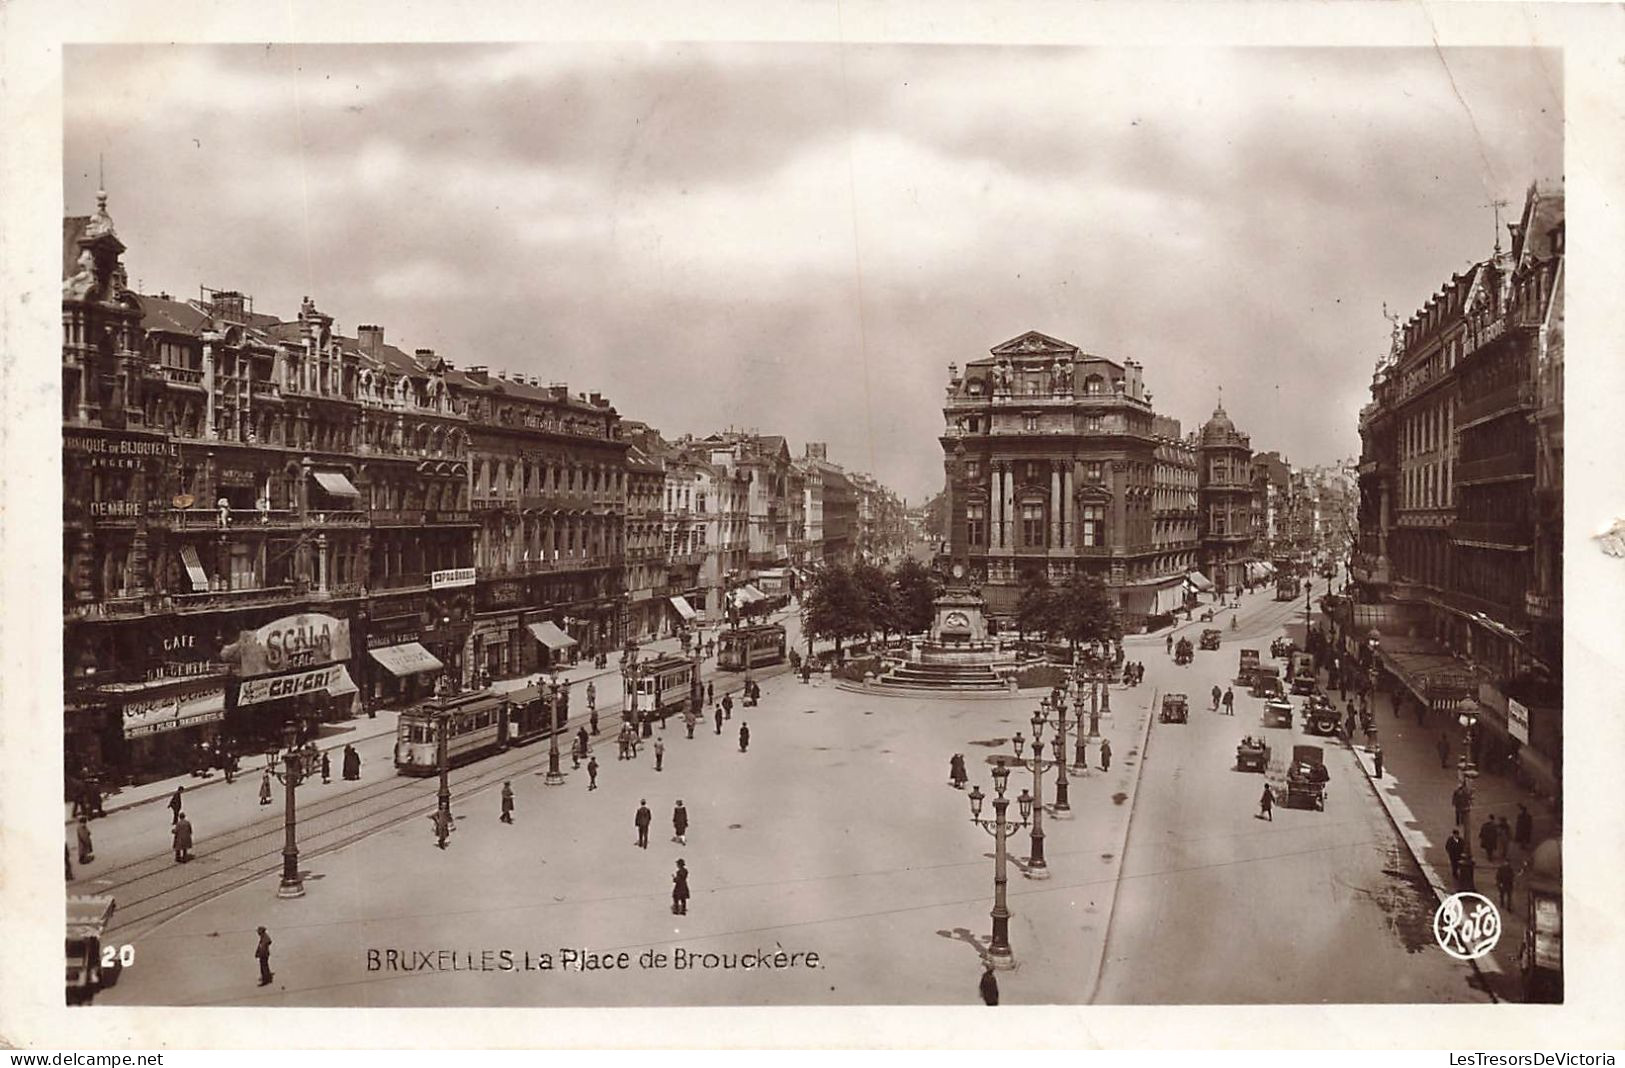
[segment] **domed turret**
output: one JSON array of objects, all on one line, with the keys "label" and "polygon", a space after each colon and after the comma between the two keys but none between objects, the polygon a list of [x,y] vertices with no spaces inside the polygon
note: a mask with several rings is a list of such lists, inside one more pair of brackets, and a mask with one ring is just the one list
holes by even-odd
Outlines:
[{"label": "domed turret", "polygon": [[1222,407],[1222,403],[1216,407],[1212,416],[1202,429],[1201,436],[1203,444],[1227,444],[1235,438],[1237,433],[1235,426]]}]

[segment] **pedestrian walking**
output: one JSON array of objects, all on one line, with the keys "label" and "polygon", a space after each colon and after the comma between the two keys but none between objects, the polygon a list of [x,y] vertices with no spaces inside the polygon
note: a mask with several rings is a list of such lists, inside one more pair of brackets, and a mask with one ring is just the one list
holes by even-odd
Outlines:
[{"label": "pedestrian walking", "polygon": [[1459,827],[1453,829],[1444,846],[1450,865],[1453,883],[1459,883],[1461,872],[1461,861],[1465,848],[1465,842],[1462,838]]},{"label": "pedestrian walking", "polygon": [[718,706],[714,712],[715,732],[719,737],[722,732],[722,726],[724,718],[722,707]]},{"label": "pedestrian walking", "polygon": [[258,939],[255,954],[258,963],[260,975],[258,985],[263,986],[269,985],[275,977],[270,968],[270,959],[272,940],[268,934],[266,927],[260,925],[257,929]]},{"label": "pedestrian walking", "polygon": [[1498,837],[1496,825],[1492,817],[1486,816],[1484,823],[1480,827],[1478,838],[1480,847],[1485,856],[1489,859],[1495,859],[1495,849]]},{"label": "pedestrian walking", "polygon": [[1496,880],[1500,905],[1505,909],[1510,909],[1513,904],[1513,893],[1515,874],[1510,858],[1503,857],[1497,869]]},{"label": "pedestrian walking", "polygon": [[654,744],[655,768],[657,772],[663,771],[663,760],[665,749],[663,739],[657,738]]},{"label": "pedestrian walking", "polygon": [[1226,715],[1234,715],[1233,708],[1234,699],[1233,688],[1227,687],[1224,692],[1222,700]]},{"label": "pedestrian walking", "polygon": [[966,771],[962,755],[957,753],[952,755],[950,763],[950,784],[956,789],[963,789],[968,777]]},{"label": "pedestrian walking", "polygon": [[689,824],[689,816],[683,802],[680,798],[676,801],[672,816],[674,834],[673,841],[686,846],[686,834]]},{"label": "pedestrian walking", "polygon": [[183,812],[177,812],[177,817],[172,829],[172,842],[176,862],[186,862],[192,860],[191,851],[193,840],[193,828]]},{"label": "pedestrian walking", "polygon": [[1100,758],[1102,771],[1109,771],[1111,759],[1111,748],[1109,739],[1102,738],[1100,744]]},{"label": "pedestrian walking", "polygon": [[1174,641],[1172,631],[1165,637],[1165,649],[1168,655],[1172,656],[1173,642]]},{"label": "pedestrian walking", "polygon": [[1465,783],[1460,783],[1452,793],[1452,802],[1455,812],[1455,821],[1458,826],[1466,828],[1471,798],[1470,793]]},{"label": "pedestrian walking", "polygon": [[691,740],[693,738],[697,717],[695,710],[692,708],[685,708],[684,715],[684,720],[687,738]]},{"label": "pedestrian walking", "polygon": [[270,774],[268,769],[262,773],[262,781],[260,785],[259,796],[259,804],[263,806],[272,804],[272,792],[270,782]]},{"label": "pedestrian walking", "polygon": [[1380,745],[1377,745],[1372,748],[1373,772],[1374,778],[1379,779],[1383,779],[1383,752]]},{"label": "pedestrian walking", "polygon": [[742,722],[739,733],[739,748],[741,753],[745,753],[748,749],[750,738],[749,725]]},{"label": "pedestrian walking", "polygon": [[725,694],[722,700],[721,705],[725,719],[731,719],[731,713],[733,706],[733,702],[731,694]]},{"label": "pedestrian walking", "polygon": [[599,733],[599,723],[598,712],[596,708],[589,709],[589,725],[592,736],[597,736]]},{"label": "pedestrian walking", "polygon": [[624,760],[628,759],[629,746],[629,733],[631,729],[628,725],[623,724],[617,739],[618,750],[617,755],[617,760]]},{"label": "pedestrian walking", "polygon": [[1450,752],[1450,746],[1446,732],[1441,731],[1436,744],[1436,748],[1439,756],[1441,769],[1448,767],[1448,760]]},{"label": "pedestrian walking", "polygon": [[686,915],[688,901],[690,894],[688,883],[688,873],[684,859],[679,858],[676,862],[676,869],[673,875],[672,904],[672,914]]},{"label": "pedestrian walking", "polygon": [[169,802],[169,806],[172,812],[172,826],[176,824],[180,819],[183,806],[182,798],[184,790],[184,786],[178,785]]},{"label": "pedestrian walking", "polygon": [[995,973],[994,964],[991,960],[984,960],[984,970],[979,983],[979,993],[986,1006],[998,1006],[1000,998],[999,988]]},{"label": "pedestrian walking", "polygon": [[349,781],[359,781],[360,759],[358,751],[352,745],[347,744],[344,750],[342,764],[344,778]]},{"label": "pedestrian walking", "polygon": [[1515,821],[1514,840],[1522,851],[1528,852],[1532,839],[1532,817],[1524,804],[1520,803]]},{"label": "pedestrian walking", "polygon": [[328,753],[324,751],[321,760],[321,772],[323,784],[329,784],[331,768],[330,757]]},{"label": "pedestrian walking", "polygon": [[589,778],[589,790],[596,790],[596,778],[598,770],[598,763],[595,757],[590,757],[587,765],[587,769]]},{"label": "pedestrian walking", "polygon": [[1513,831],[1505,816],[1498,816],[1496,826],[1496,844],[1499,855],[1503,858],[1509,858],[1513,836]]},{"label": "pedestrian walking", "polygon": [[586,688],[586,699],[589,710],[591,712],[596,710],[596,688],[593,682],[589,681]]},{"label": "pedestrian walking", "polygon": [[708,705],[715,703],[714,696],[714,683],[709,681],[706,683],[706,701]]},{"label": "pedestrian walking", "polygon": [[1211,690],[1212,704],[1211,709],[1216,711],[1220,708],[1222,696],[1222,691],[1218,685],[1214,685]]},{"label": "pedestrian walking", "polygon": [[1259,802],[1260,806],[1259,817],[1273,822],[1272,812],[1274,803],[1274,797],[1270,786],[1265,785]]},{"label": "pedestrian walking", "polygon": [[85,816],[81,815],[78,821],[76,830],[79,864],[84,865],[94,861],[93,845],[91,833]]},{"label": "pedestrian walking", "polygon": [[647,849],[649,827],[652,821],[652,814],[647,805],[646,799],[640,799],[640,805],[635,814],[634,822],[638,835],[636,845],[640,848]]}]

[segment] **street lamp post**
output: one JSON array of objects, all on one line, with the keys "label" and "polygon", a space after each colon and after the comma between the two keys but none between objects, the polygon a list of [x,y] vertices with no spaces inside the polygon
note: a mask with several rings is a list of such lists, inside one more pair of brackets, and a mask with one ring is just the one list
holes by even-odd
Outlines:
[{"label": "street lamp post", "polygon": [[1083,777],[1088,777],[1087,741],[1084,718],[1085,699],[1083,689],[1082,673],[1074,675],[1074,701],[1076,736],[1074,763],[1075,768]]},{"label": "street lamp post", "polygon": [[1052,707],[1047,700],[1043,704],[1043,714],[1047,720],[1048,716],[1053,714],[1056,723],[1057,737],[1053,750],[1055,757],[1054,761],[1057,770],[1056,797],[1052,815],[1060,819],[1066,819],[1072,817],[1069,802],[1069,787],[1067,775],[1067,717],[1064,702]]},{"label": "street lamp post", "polygon": [[[1032,812],[1029,859],[1023,873],[1027,878],[1036,879],[1048,878],[1049,873],[1044,855],[1044,833],[1042,827],[1042,806],[1043,752],[1042,729],[1044,722],[1041,714],[1035,713],[1031,721],[1033,757],[1030,764],[1033,773]],[[1029,764],[1023,759],[1024,739],[1018,731],[1013,741],[1018,763]]]},{"label": "street lamp post", "polygon": [[1478,714],[1476,709],[1462,707],[1458,714],[1458,721],[1463,730],[1462,752],[1457,763],[1465,798],[1463,826],[1465,843],[1464,855],[1471,862],[1472,851],[1471,844],[1473,838],[1471,810],[1474,791],[1473,781],[1478,777],[1478,770],[1473,760],[1473,738]]},{"label": "street lamp post", "polygon": [[443,710],[436,715],[437,741],[437,764],[439,779],[435,825],[438,847],[445,849],[452,822],[450,803],[448,737],[450,713]]},{"label": "street lamp post", "polygon": [[994,818],[983,820],[980,815],[985,797],[978,786],[974,786],[969,796],[973,823],[995,837],[995,901],[991,912],[992,932],[986,958],[998,969],[1013,968],[1015,960],[1009,940],[1008,927],[1010,914],[1006,902],[1006,836],[1027,825],[1032,801],[1024,789],[1017,800],[1021,819],[1019,823],[1006,820],[1006,812],[1010,802],[1006,795],[1006,787],[1009,774],[1003,759],[999,759],[992,773],[995,795],[993,799]]},{"label": "street lamp post", "polygon": [[558,737],[561,726],[559,719],[559,702],[561,688],[556,679],[546,684],[547,692],[546,701],[549,720],[549,766],[544,778],[544,785],[563,785],[565,778],[561,769]]},{"label": "street lamp post", "polygon": [[296,748],[297,728],[290,722],[284,726],[284,751],[282,755],[282,771],[275,773],[285,786],[285,840],[283,850],[283,870],[277,893],[280,898],[296,898],[304,896],[305,891],[299,869],[299,853],[296,838],[296,788],[306,774],[303,757]]}]

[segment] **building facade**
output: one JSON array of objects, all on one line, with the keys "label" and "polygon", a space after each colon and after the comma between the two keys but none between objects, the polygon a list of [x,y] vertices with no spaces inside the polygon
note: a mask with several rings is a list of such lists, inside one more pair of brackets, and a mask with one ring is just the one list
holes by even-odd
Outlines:
[{"label": "building facade", "polygon": [[1238,431],[1220,405],[1200,431],[1197,447],[1200,531],[1202,570],[1219,594],[1231,593],[1241,589],[1250,580],[1247,565],[1252,559],[1253,522],[1252,451],[1249,436]]}]

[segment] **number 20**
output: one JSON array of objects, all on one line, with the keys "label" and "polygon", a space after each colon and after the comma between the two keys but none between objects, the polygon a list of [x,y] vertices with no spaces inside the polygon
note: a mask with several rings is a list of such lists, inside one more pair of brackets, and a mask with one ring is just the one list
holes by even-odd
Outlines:
[{"label": "number 20", "polygon": [[135,954],[133,944],[124,944],[119,946],[106,945],[102,947],[101,964],[104,968],[111,968],[115,962],[120,966],[129,966],[133,964]]}]

